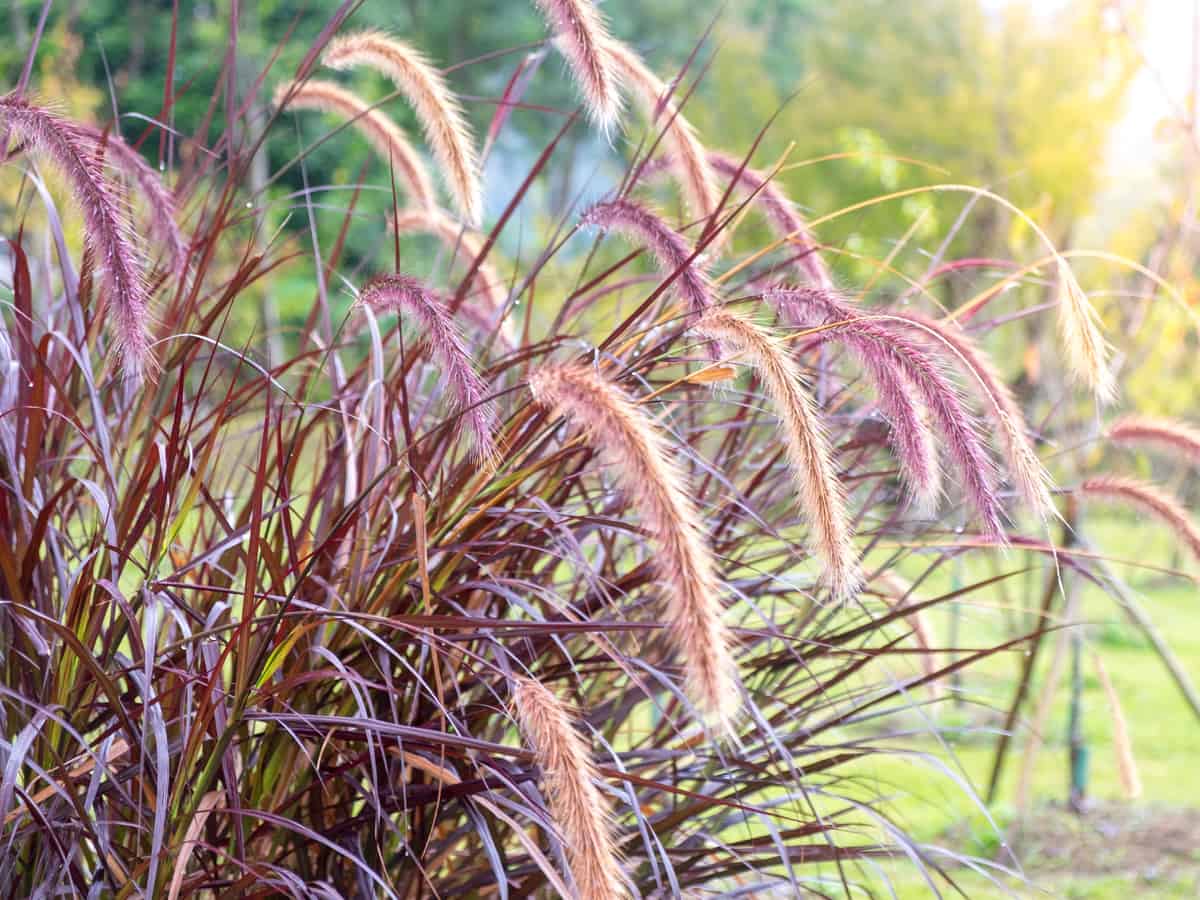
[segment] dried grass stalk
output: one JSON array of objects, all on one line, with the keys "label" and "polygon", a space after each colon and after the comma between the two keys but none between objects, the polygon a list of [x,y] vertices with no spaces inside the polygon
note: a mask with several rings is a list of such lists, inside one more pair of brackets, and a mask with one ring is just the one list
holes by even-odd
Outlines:
[{"label": "dried grass stalk", "polygon": [[491,464],[496,457],[495,435],[497,418],[493,403],[487,397],[487,387],[472,365],[471,355],[443,300],[416,278],[400,274],[379,276],[366,285],[361,292],[360,301],[375,311],[407,314],[418,321],[435,357],[442,366],[449,392],[456,398],[457,404],[474,437],[476,456],[486,464]]},{"label": "dried grass stalk", "polygon": [[116,320],[112,331],[117,353],[126,374],[139,381],[151,365],[149,300],[141,258],[132,238],[133,231],[127,211],[114,190],[87,130],[45,109],[9,95],[0,98],[0,125],[31,149],[50,160],[62,173],[70,184],[73,197],[83,213],[85,238],[101,269],[109,306]]},{"label": "dried grass stalk", "polygon": [[461,106],[442,75],[419,50],[383,32],[370,30],[335,38],[328,44],[321,61],[330,68],[344,70],[364,66],[383,73],[411,103],[460,213],[469,224],[478,225],[482,218],[483,199],[478,159],[469,125]]},{"label": "dried grass stalk", "polygon": [[654,561],[665,592],[665,615],[669,640],[683,659],[687,693],[710,723],[723,729],[729,727],[741,701],[729,631],[723,620],[715,562],[703,536],[703,521],[691,500],[684,475],[670,459],[667,443],[649,418],[620,389],[589,368],[578,365],[546,365],[532,374],[530,384],[535,400],[582,428],[590,445],[600,451],[613,466],[620,488],[639,512],[656,547]]},{"label": "dried grass stalk", "polygon": [[518,676],[513,689],[513,704],[520,729],[531,747],[541,772],[551,816],[560,833],[577,892],[581,900],[611,900],[627,895],[622,882],[619,853],[610,831],[607,802],[594,783],[597,776],[588,747],[579,733],[565,705],[547,688],[535,680]]},{"label": "dried grass stalk", "polygon": [[557,38],[556,45],[566,60],[584,96],[590,119],[608,135],[617,123],[622,109],[620,72],[613,58],[612,48],[614,41],[608,31],[604,16],[590,0],[533,0],[548,21]]},{"label": "dried grass stalk", "polygon": [[1130,799],[1138,799],[1142,793],[1142,785],[1127,723],[1119,697],[1099,654],[1093,654],[1098,676],[1105,694],[1112,720],[1113,730],[1113,742],[1119,777],[1126,796]]},{"label": "dried grass stalk", "polygon": [[1131,478],[1120,476],[1105,475],[1089,478],[1083,481],[1079,488],[1079,494],[1086,500],[1101,500],[1126,506],[1149,514],[1166,524],[1187,547],[1193,555],[1200,559],[1200,530],[1192,520],[1187,511],[1177,499],[1153,485]]},{"label": "dried grass stalk", "polygon": [[847,599],[855,593],[860,583],[856,554],[852,542],[852,527],[826,435],[806,389],[798,366],[781,345],[768,333],[752,322],[724,308],[713,307],[696,322],[695,330],[747,358],[755,368],[775,405],[783,427],[790,468],[797,488],[800,507],[810,521],[813,535],[811,548],[824,565],[828,583],[836,599]]},{"label": "dried grass stalk", "polygon": [[350,121],[371,145],[378,155],[399,174],[413,202],[422,208],[436,208],[436,199],[432,181],[425,165],[400,128],[392,119],[354,94],[331,82],[315,80],[283,84],[276,90],[274,101],[276,106],[297,110],[313,110],[337,114]]}]

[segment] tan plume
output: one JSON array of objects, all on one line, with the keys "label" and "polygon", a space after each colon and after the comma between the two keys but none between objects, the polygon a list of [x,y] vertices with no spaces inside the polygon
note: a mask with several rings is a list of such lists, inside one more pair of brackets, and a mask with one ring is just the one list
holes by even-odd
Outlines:
[{"label": "tan plume", "polygon": [[311,110],[338,114],[352,122],[354,126],[368,141],[379,155],[399,173],[413,201],[421,207],[435,207],[435,192],[426,167],[401,130],[390,117],[352,93],[331,82],[316,80],[283,84],[276,90],[274,102],[277,107]]},{"label": "tan plume", "polygon": [[1099,653],[1092,653],[1097,671],[1110,711],[1113,728],[1113,742],[1119,778],[1128,799],[1138,799],[1142,793],[1142,785],[1129,731],[1119,696]]},{"label": "tan plume", "polygon": [[546,365],[532,374],[529,385],[537,401],[582,428],[590,445],[601,452],[613,466],[621,489],[640,513],[656,547],[654,562],[664,588],[668,638],[683,660],[688,695],[711,723],[728,729],[740,703],[738,680],[729,631],[723,620],[715,562],[703,536],[703,522],[691,499],[684,475],[671,460],[667,444],[657,428],[623,391],[588,367],[577,365]]},{"label": "tan plume", "polygon": [[467,222],[475,226],[481,222],[483,203],[479,164],[470,128],[458,99],[448,86],[442,74],[419,50],[381,31],[370,30],[335,38],[328,44],[321,61],[328,67],[341,70],[364,66],[383,73],[411,103],[460,213]]},{"label": "tan plume", "polygon": [[712,307],[694,325],[697,331],[747,358],[757,371],[774,403],[783,426],[790,467],[797,489],[800,507],[809,520],[813,535],[811,547],[826,569],[826,579],[836,597],[842,600],[854,594],[860,582],[856,557],[851,538],[852,529],[827,438],[794,359],[774,337],[754,323],[725,308]]},{"label": "tan plume", "polygon": [[1109,403],[1116,399],[1117,391],[1115,380],[1108,366],[1109,346],[1103,335],[1098,314],[1065,261],[1060,261],[1058,268],[1060,291],[1058,324],[1065,350],[1069,370],[1075,378],[1091,387],[1100,403]]},{"label": "tan plume", "polygon": [[559,831],[580,900],[611,900],[627,895],[622,883],[618,852],[610,831],[607,802],[594,783],[597,775],[589,750],[566,707],[550,690],[535,680],[518,676],[513,691],[513,705],[520,728],[540,768],[551,817]]},{"label": "tan plume", "polygon": [[679,110],[671,95],[671,88],[650,70],[637,53],[624,44],[614,41],[609,51],[626,85],[648,117],[653,123],[661,116],[665,124],[665,141],[672,158],[674,172],[692,214],[698,218],[709,218],[715,211],[721,195],[705,149],[692,126]]},{"label": "tan plume", "polygon": [[1127,416],[1118,420],[1108,431],[1109,439],[1115,443],[1130,446],[1142,446],[1163,451],[1192,465],[1200,464],[1200,431],[1185,423],[1170,419],[1135,416]]},{"label": "tan plume", "polygon": [[614,42],[608,31],[604,17],[591,0],[533,0],[556,34],[556,45],[566,60],[585,98],[590,117],[607,135],[617,123],[621,112],[620,75],[611,50]]}]

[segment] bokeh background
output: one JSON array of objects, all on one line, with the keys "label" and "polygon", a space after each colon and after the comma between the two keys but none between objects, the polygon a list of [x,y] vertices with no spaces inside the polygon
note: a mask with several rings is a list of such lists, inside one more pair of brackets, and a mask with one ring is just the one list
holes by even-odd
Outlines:
[{"label": "bokeh background", "polygon": [[[618,36],[633,43],[662,75],[684,70],[688,88],[700,76],[687,112],[708,145],[740,155],[761,137],[752,163],[767,168],[788,154],[780,179],[809,215],[822,215],[889,192],[943,181],[988,186],[1031,213],[1063,249],[1099,249],[1148,264],[1186,294],[1193,293],[1195,138],[1195,12],[1188,0],[917,0],[735,0],[731,3],[609,0],[603,4]],[[170,124],[190,135],[205,121],[235,17],[241,90],[248,95],[271,56],[278,79],[290,72],[337,4],[331,1],[179,2],[179,29],[173,31],[168,0],[68,0],[52,4],[34,89],[74,114],[118,123],[125,136],[135,140],[162,107],[167,61],[175,41],[175,103]],[[412,37],[435,59],[450,67],[479,133],[485,132],[505,83],[525,52],[544,37],[543,24],[526,0],[365,3],[353,19]],[[899,241],[931,254],[948,235],[955,255],[1027,260],[1038,244],[1028,229],[984,203],[964,213],[962,197],[922,194],[837,217],[821,227],[822,241],[838,249],[829,260],[844,281],[857,282]],[[273,174],[331,129],[328,120],[290,116],[267,144],[259,175],[277,201],[266,208],[276,224],[290,213],[282,198],[308,185],[357,183],[369,152],[350,136],[326,142],[276,179]],[[539,109],[519,109],[488,158],[488,202],[494,216],[575,101],[559,59],[547,57],[524,100]],[[559,165],[542,207],[552,216],[616,183],[625,169],[622,147],[640,136],[624,136],[609,148],[581,129],[566,149],[572,165]],[[1124,379],[1143,411],[1181,414],[1191,406],[1190,383],[1172,377],[1189,361],[1142,341],[1155,360],[1129,359]],[[6,83],[15,83],[42,6],[41,0],[9,0],[0,63]],[[1148,290],[1145,280],[1101,263],[1079,263],[1105,290],[1136,297]],[[273,300],[284,323],[299,316],[310,298],[302,270],[294,294],[276,284]],[[1189,347],[1182,318],[1157,319],[1151,306],[1136,325],[1166,330],[1181,354]],[[371,255],[381,239],[365,214],[351,251]],[[907,252],[892,262],[903,271],[921,272],[921,253]],[[382,79],[359,88],[376,99],[389,93]],[[951,294],[967,278],[945,282]]]}]

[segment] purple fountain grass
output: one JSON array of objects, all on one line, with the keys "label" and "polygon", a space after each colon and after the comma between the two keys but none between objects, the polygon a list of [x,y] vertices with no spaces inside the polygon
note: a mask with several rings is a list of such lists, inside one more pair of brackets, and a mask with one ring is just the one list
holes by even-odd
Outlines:
[{"label": "purple fountain grass", "polygon": [[470,225],[479,225],[483,214],[483,200],[478,157],[468,122],[460,104],[441,74],[419,50],[381,31],[364,31],[334,38],[323,53],[322,62],[332,69],[343,70],[365,66],[383,73],[411,103],[461,215]]},{"label": "purple fountain grass", "polygon": [[723,620],[715,560],[703,537],[703,520],[692,501],[684,475],[671,459],[666,441],[648,417],[620,389],[589,368],[578,365],[546,365],[534,372],[528,383],[537,402],[581,427],[588,440],[612,465],[621,489],[642,517],[655,545],[654,564],[664,585],[667,632],[673,646],[683,658],[687,693],[711,724],[722,732],[729,729],[741,701],[729,630]]},{"label": "purple fountain grass", "polygon": [[[182,173],[156,198],[114,139],[39,115],[11,97],[0,103],[0,131],[48,173],[65,153],[68,178],[9,178],[0,332],[0,619],[5,751],[0,801],[6,894],[192,897],[231,895],[541,896],[788,895],[876,888],[879,862],[907,862],[933,891],[965,861],[893,829],[860,829],[897,811],[890,796],[835,797],[881,754],[905,753],[922,785],[939,775],[937,754],[913,752],[917,708],[958,667],[1030,647],[1026,675],[1041,672],[1037,648],[1062,601],[1049,565],[1044,616],[968,647],[938,644],[924,619],[960,602],[997,616],[997,585],[1026,585],[1030,559],[1053,559],[1057,530],[1012,537],[1024,549],[1006,564],[997,543],[955,533],[984,484],[929,520],[895,509],[897,490],[937,498],[940,445],[968,444],[945,466],[970,472],[997,457],[1004,436],[989,425],[982,453],[953,388],[976,400],[929,329],[856,309],[828,291],[795,301],[795,321],[828,324],[797,335],[756,323],[765,310],[731,304],[693,256],[732,232],[711,219],[688,230],[618,201],[591,214],[638,243],[598,262],[565,236],[552,202],[580,122],[525,96],[547,45],[479,46],[465,42],[453,74],[479,86],[492,145],[521,144],[527,172],[504,172],[506,204],[489,236],[465,226],[420,138],[336,83],[287,85],[295,109],[327,110],[275,171],[249,166],[272,90],[235,40],[206,67],[147,72],[169,88],[145,113]],[[686,98],[630,58],[620,96],[651,114],[650,142],[669,158],[686,207],[750,195],[772,231],[795,227],[779,185],[705,150],[678,111]],[[134,394],[111,383],[118,321],[110,252],[136,212],[135,248],[159,268],[145,285],[172,284],[167,255],[181,249],[161,217],[169,198],[186,224],[187,282],[163,312],[163,375]],[[1048,383],[1046,437],[1069,468],[1091,412]],[[343,2],[307,48],[287,29],[261,62],[295,59],[303,83],[357,4]],[[437,282],[394,275],[368,281],[391,251],[422,250]],[[350,334],[325,288],[332,279],[360,286],[363,335]],[[315,290],[308,313],[263,330],[261,300]],[[761,251],[810,291],[828,284],[791,257],[808,245],[778,241]],[[45,40],[32,28],[26,73],[63,64],[61,40]],[[324,139],[352,127],[369,164],[348,169]],[[899,465],[854,386],[875,379]],[[857,603],[813,604],[849,591],[868,547],[872,584]],[[57,189],[74,185],[85,211],[62,228]],[[1105,578],[1102,554],[1062,554],[1084,577]],[[306,213],[259,234],[263,202]],[[687,359],[700,341],[736,356],[702,368]],[[506,314],[512,352],[479,353]],[[949,558],[963,560],[966,583],[935,587]],[[585,20],[550,22],[564,53]],[[389,368],[376,309],[403,355]],[[964,273],[979,260],[938,263],[930,277]],[[590,14],[601,0],[561,0],[555,9]],[[1026,702],[1019,687],[1002,733],[1011,735]],[[809,391],[807,363],[815,363],[830,391]],[[846,352],[809,352],[817,338],[843,341]],[[297,121],[269,117],[290,146]],[[220,85],[220,97],[195,96],[200,84]],[[395,232],[371,229],[396,214]],[[84,234],[82,265],[69,258]]]},{"label": "purple fountain grass", "polygon": [[674,277],[674,288],[693,313],[699,313],[711,306],[713,301],[711,282],[694,256],[693,251],[685,238],[671,228],[657,215],[645,207],[629,199],[617,199],[596,204],[584,212],[580,223],[597,227],[605,231],[615,231],[649,250],[658,263],[664,278]]},{"label": "purple fountain grass", "polygon": [[752,322],[725,308],[713,307],[695,323],[695,330],[748,359],[757,371],[774,403],[783,426],[790,466],[797,488],[800,508],[810,522],[813,534],[812,549],[825,567],[826,579],[836,599],[847,599],[857,591],[861,581],[852,540],[852,529],[844,495],[832,459],[832,453],[824,430],[803,383],[799,367],[775,338]]},{"label": "purple fountain grass", "polygon": [[[468,230],[438,209],[423,209],[418,207],[399,211],[394,220],[394,226],[400,234],[425,233],[435,235],[449,251],[460,253],[468,264],[476,263],[483,251],[483,245],[477,234]],[[479,263],[470,285],[477,288],[476,294],[491,316],[498,316],[504,312],[506,301],[506,290],[503,281],[488,260],[484,259]],[[506,318],[501,325],[501,335],[508,344],[515,344],[516,338],[510,322]]]},{"label": "purple fountain grass", "polygon": [[1004,540],[1003,513],[995,485],[994,467],[985,448],[975,420],[967,410],[958,391],[921,345],[907,339],[895,329],[880,325],[831,293],[813,288],[780,288],[767,291],[764,297],[798,325],[825,326],[815,338],[819,341],[836,339],[846,344],[872,370],[893,369],[915,388],[945,440],[947,453],[956,464],[968,499],[979,515],[984,533],[996,540]]},{"label": "purple fountain grass", "polygon": [[999,434],[1002,453],[1017,489],[1034,514],[1044,519],[1054,515],[1055,510],[1051,493],[1052,480],[1033,448],[1023,412],[1011,390],[1001,377],[990,359],[967,334],[953,324],[946,324],[917,312],[887,309],[887,315],[903,322],[911,322],[917,334],[926,336],[931,347],[942,352],[943,357],[963,370],[968,382],[983,399],[985,414]]},{"label": "purple fountain grass", "polygon": [[551,816],[559,832],[580,900],[616,900],[627,895],[621,876],[619,855],[608,820],[608,804],[594,783],[598,777],[587,746],[564,704],[547,688],[535,680],[518,676],[513,687],[513,707],[521,730],[532,749],[541,772]]},{"label": "purple fountain grass", "polygon": [[377,276],[361,290],[360,301],[378,312],[392,312],[410,316],[418,322],[434,356],[440,362],[449,392],[453,395],[474,436],[474,447],[477,459],[490,465],[496,457],[495,435],[497,418],[493,402],[487,398],[487,387],[474,368],[471,355],[443,300],[416,278],[401,274]]},{"label": "purple fountain grass", "polygon": [[[777,182],[766,175],[743,165],[742,160],[711,150],[706,156],[714,173],[730,181],[737,179],[736,186],[748,193],[754,193],[753,203],[761,209],[774,234],[798,251],[791,261],[792,268],[812,286],[832,291],[835,287],[832,276],[817,250],[818,245],[792,203]],[[662,173],[670,173],[675,164],[671,156],[663,154],[642,165],[638,173],[639,180],[648,181]]]},{"label": "purple fountain grass", "polygon": [[1070,373],[1079,381],[1091,387],[1100,403],[1110,403],[1116,399],[1117,392],[1116,383],[1108,364],[1110,348],[1102,333],[1099,315],[1087,297],[1067,263],[1060,258],[1058,269],[1060,290],[1058,322]]},{"label": "purple fountain grass", "polygon": [[720,198],[708,156],[693,127],[682,114],[671,96],[672,90],[649,69],[636,52],[618,41],[613,41],[608,51],[619,72],[624,83],[653,123],[661,116],[665,123],[664,141],[674,161],[673,170],[691,212],[697,219],[707,219],[715,212]]},{"label": "purple fountain grass", "polygon": [[373,107],[354,94],[331,82],[316,80],[279,85],[274,96],[274,104],[280,108],[312,110],[338,114],[350,121],[367,140],[379,156],[400,175],[414,204],[426,208],[436,208],[436,195],[427,168],[398,125],[382,111]]},{"label": "purple fountain grass", "polygon": [[1193,465],[1200,464],[1200,430],[1186,423],[1170,419],[1132,415],[1121,418],[1108,429],[1108,437],[1113,443],[1134,447],[1145,447],[1162,451],[1175,458]]},{"label": "purple fountain grass", "polygon": [[729,180],[736,178],[743,190],[756,192],[755,203],[760,206],[777,237],[784,238],[799,252],[793,263],[796,270],[814,287],[832,291],[835,286],[829,271],[817,250],[817,244],[793,204],[776,181],[757,171],[743,166],[742,160],[716,152],[709,152],[708,159],[715,172]]},{"label": "purple fountain grass", "polygon": [[70,183],[73,197],[83,213],[85,239],[98,259],[107,291],[107,300],[115,320],[112,332],[118,356],[126,375],[139,381],[153,363],[150,348],[150,322],[149,299],[140,255],[131,237],[133,230],[126,211],[109,181],[87,130],[45,109],[8,94],[0,99],[0,124],[37,153],[43,155],[59,169]]},{"label": "purple fountain grass", "polygon": [[1158,519],[1170,528],[1177,538],[1183,542],[1194,557],[1200,560],[1200,528],[1192,520],[1186,509],[1176,498],[1154,485],[1135,479],[1122,476],[1104,475],[1087,478],[1079,485],[1078,494],[1085,500],[1099,500],[1126,506],[1138,511],[1147,513]]},{"label": "purple fountain grass", "polygon": [[556,36],[556,45],[566,60],[584,96],[590,118],[607,136],[617,124],[622,110],[620,73],[611,50],[614,41],[608,31],[604,16],[590,0],[534,0],[535,5],[548,21]]},{"label": "purple fountain grass", "polygon": [[[905,485],[920,514],[932,514],[941,500],[942,476],[934,435],[926,422],[926,409],[915,396],[901,369],[895,366],[867,340],[851,339],[845,342],[867,371],[876,388],[879,407],[889,424],[889,440],[895,453]],[[786,319],[795,324],[808,324],[812,318],[804,308],[790,309],[790,294],[784,293],[774,299]],[[854,311],[831,305],[820,307],[818,322],[827,314],[847,319],[852,318]]]},{"label": "purple fountain grass", "polygon": [[177,275],[186,270],[188,255],[188,244],[176,220],[176,206],[174,196],[164,182],[160,173],[147,163],[143,157],[123,140],[120,135],[87,125],[80,125],[80,130],[98,146],[115,167],[133,182],[149,210],[152,234],[165,244],[172,269]]}]

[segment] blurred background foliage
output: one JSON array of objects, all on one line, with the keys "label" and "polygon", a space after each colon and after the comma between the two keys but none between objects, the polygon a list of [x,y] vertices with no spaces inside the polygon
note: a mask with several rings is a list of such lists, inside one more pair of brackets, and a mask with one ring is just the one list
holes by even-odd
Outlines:
[{"label": "blurred background foliage", "polygon": [[[1154,63],[1141,43],[1144,11],[1156,1],[922,0],[911,4],[881,0],[734,0],[727,2],[607,0],[603,5],[618,36],[636,46],[664,79],[684,71],[683,90],[700,80],[687,111],[708,146],[741,156],[762,136],[752,164],[767,169],[781,162],[780,180],[808,216],[822,218],[818,232],[839,280],[895,296],[927,271],[934,254],[1033,262],[1044,252],[1032,230],[994,204],[951,194],[918,193],[841,214],[839,210],[896,192],[944,182],[987,186],[1030,213],[1061,248],[1112,251],[1162,272],[1187,298],[1195,293],[1191,250],[1196,149],[1188,108],[1153,124],[1157,151],[1135,178],[1112,157],[1113,136],[1129,123],[1131,82]],[[117,114],[124,136],[135,141],[162,109],[170,42],[176,40],[175,103],[169,121],[180,134],[197,134],[211,107],[222,116],[219,62],[236,53],[239,97],[254,97],[262,70],[277,53],[259,96],[286,80],[338,4],[333,0],[224,0],[62,0],[52,5],[33,88],[72,112],[108,124]],[[391,204],[387,173],[355,135],[345,131],[321,142],[337,122],[310,114],[280,117],[257,169],[263,234],[307,224],[303,188],[308,184],[315,207],[344,205],[364,171],[366,175],[344,262],[367,269],[390,265],[393,245],[379,224]],[[368,2],[354,13],[353,24],[384,27],[415,42],[451,72],[480,136],[485,133],[509,78],[546,33],[528,0]],[[1186,413],[1192,378],[1185,359],[1194,349],[1193,324],[1168,302],[1147,303],[1153,285],[1120,264],[1079,259],[1077,265],[1113,329],[1149,350],[1123,364],[1129,398],[1147,412]],[[557,57],[545,57],[524,100],[488,157],[489,222],[493,221],[576,100]],[[583,201],[615,186],[646,132],[636,126],[609,146],[584,127],[572,130],[534,207],[558,220]],[[992,346],[1013,379],[1037,381],[1039,349],[1055,337],[1041,317],[999,331],[1029,353]],[[41,0],[9,0],[9,40],[0,45],[4,83],[15,84],[42,6]],[[312,301],[312,272],[299,261],[265,287],[284,327],[302,321]],[[980,289],[980,271],[971,269],[937,281],[932,299],[951,307]],[[1036,272],[1006,301],[988,306],[998,316],[1041,301],[1054,286]],[[406,243],[406,265],[432,278],[436,245],[418,239]],[[536,252],[520,242],[526,229],[509,229],[500,246],[509,257]],[[355,87],[372,100],[389,95],[383,80],[360,73]],[[316,216],[323,244],[336,240],[340,215]],[[1168,360],[1155,342],[1132,340],[1153,330],[1183,354]],[[171,168],[157,133],[142,150]],[[415,125],[402,102],[386,109],[408,127]],[[746,246],[764,234],[752,220],[741,231]],[[1187,25],[1186,4],[1166,1]],[[246,310],[245,328],[255,327],[256,311]],[[178,8],[178,33],[169,28],[173,8]],[[236,15],[236,46],[228,39]]]}]

